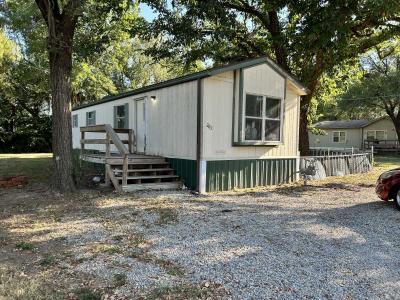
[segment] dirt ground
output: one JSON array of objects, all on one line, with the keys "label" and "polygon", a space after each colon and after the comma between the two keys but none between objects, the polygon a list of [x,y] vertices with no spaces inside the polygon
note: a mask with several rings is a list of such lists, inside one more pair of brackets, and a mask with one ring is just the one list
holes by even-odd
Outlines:
[{"label": "dirt ground", "polygon": [[392,204],[378,200],[374,193],[374,182],[378,174],[394,164],[381,163],[374,172],[310,183],[305,187],[299,184],[265,189],[196,196],[187,191],[141,193],[118,195],[111,191],[83,190],[72,196],[57,195],[50,191],[47,184],[35,181],[23,187],[0,190],[0,299],[297,299],[302,298],[325,299],[395,299],[400,297],[400,213]]}]

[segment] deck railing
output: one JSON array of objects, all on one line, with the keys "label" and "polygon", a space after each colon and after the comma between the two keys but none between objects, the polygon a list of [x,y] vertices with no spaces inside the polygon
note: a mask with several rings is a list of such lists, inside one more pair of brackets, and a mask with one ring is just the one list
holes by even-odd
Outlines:
[{"label": "deck railing", "polygon": [[[111,158],[111,145],[113,144],[118,151],[119,155],[123,158],[122,181],[122,186],[127,186],[128,162],[128,155],[134,151],[134,131],[131,129],[113,128],[108,124],[104,124],[102,125],[98,125],[82,127],[80,128],[81,136],[80,145],[81,143],[81,156],[85,148],[85,144],[96,144],[105,145],[105,155],[106,159],[105,168],[105,183],[108,184],[112,182],[116,190],[122,190],[118,183],[112,171],[111,166],[107,162],[107,158]],[[89,133],[105,133],[105,139],[86,139],[84,134]],[[121,140],[117,133],[125,134],[129,135],[127,140]],[[128,150],[125,146],[126,143],[128,146]]]},{"label": "deck railing", "polygon": [[365,140],[364,143],[364,149],[371,149],[371,147],[374,147],[376,151],[400,151],[400,144],[398,140]]}]

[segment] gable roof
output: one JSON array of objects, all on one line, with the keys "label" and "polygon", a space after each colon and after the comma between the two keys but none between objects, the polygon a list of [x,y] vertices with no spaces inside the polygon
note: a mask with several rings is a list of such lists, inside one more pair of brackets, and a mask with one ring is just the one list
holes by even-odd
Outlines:
[{"label": "gable roof", "polygon": [[285,70],[276,63],[266,56],[261,56],[263,57],[254,58],[221,66],[215,67],[194,73],[172,79],[126,92],[113,95],[105,96],[99,101],[74,107],[72,111],[87,107],[131,96],[167,87],[212,76],[226,72],[249,67],[265,63],[269,65],[275,71],[288,80],[298,89],[303,92],[304,95],[310,91],[304,85],[291,74]]},{"label": "gable roof", "polygon": [[388,117],[384,116],[373,120],[368,120],[364,119],[360,120],[344,120],[326,121],[322,121],[314,124],[313,127],[320,129],[356,129],[363,128]]},{"label": "gable roof", "polygon": [[337,120],[335,121],[322,121],[315,124],[314,125],[315,128],[322,129],[354,129],[361,128],[368,125],[371,122],[368,120]]}]

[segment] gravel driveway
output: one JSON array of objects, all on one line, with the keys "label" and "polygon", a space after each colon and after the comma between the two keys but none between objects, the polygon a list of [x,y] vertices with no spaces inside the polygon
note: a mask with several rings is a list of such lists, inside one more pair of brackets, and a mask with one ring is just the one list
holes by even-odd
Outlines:
[{"label": "gravel driveway", "polygon": [[209,280],[221,284],[229,291],[234,299],[261,299],[268,298],[291,299],[307,298],[350,299],[365,299],[400,298],[400,213],[387,203],[377,200],[372,188],[338,187],[311,187],[304,191],[263,192],[250,194],[197,198],[182,194],[170,194],[168,198],[179,202],[182,206],[179,211],[179,222],[173,225],[158,227],[143,231],[153,243],[151,253],[173,260],[186,268],[190,280],[197,281]]},{"label": "gravel driveway", "polygon": [[[56,211],[56,207],[47,206],[38,213],[25,208],[18,218],[9,209],[2,219],[2,228],[8,228],[8,237],[4,234],[5,247],[1,254],[0,265],[9,262],[12,254],[15,261],[22,259],[11,250],[20,239],[29,240],[37,248],[25,256],[24,263],[31,270],[44,271],[37,263],[44,252],[50,249],[59,254],[52,266],[45,268],[57,287],[63,284],[72,289],[84,283],[118,299],[146,298],[153,290],[153,298],[162,298],[163,288],[181,285],[216,289],[209,298],[238,299],[396,299],[400,299],[400,212],[395,210],[394,205],[378,200],[371,186],[329,184],[323,186],[287,187],[248,193],[219,194],[199,197],[186,192],[141,193],[134,196],[92,196],[82,202],[82,208],[70,211]],[[51,221],[42,220],[42,224],[30,225],[40,215],[42,219],[48,215]],[[124,274],[123,279],[111,290],[116,274]],[[31,192],[29,202],[36,196]],[[31,255],[31,266],[26,260]],[[37,197],[44,197],[39,191]],[[19,197],[12,195],[13,201]]]}]

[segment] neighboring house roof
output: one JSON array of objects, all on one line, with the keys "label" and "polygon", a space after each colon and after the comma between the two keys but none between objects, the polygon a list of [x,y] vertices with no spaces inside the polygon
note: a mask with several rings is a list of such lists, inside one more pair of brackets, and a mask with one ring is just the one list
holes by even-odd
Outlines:
[{"label": "neighboring house roof", "polygon": [[326,121],[322,121],[314,124],[313,127],[320,129],[356,129],[363,128],[374,123],[383,119],[387,117],[383,117],[373,120],[344,120]]},{"label": "neighboring house roof", "polygon": [[322,129],[354,129],[361,128],[368,125],[371,122],[368,120],[338,120],[336,121],[322,121],[315,124],[314,125],[315,128]]},{"label": "neighboring house roof", "polygon": [[271,68],[291,82],[297,88],[302,91],[305,96],[309,91],[300,81],[269,58],[265,56],[262,57],[255,58],[233,63],[226,65],[212,68],[180,77],[165,81],[126,92],[114,95],[105,96],[100,101],[75,107],[71,110],[75,110],[111,101],[159,89],[172,86],[183,83],[216,75],[226,72],[249,67],[264,63],[268,64]]}]

